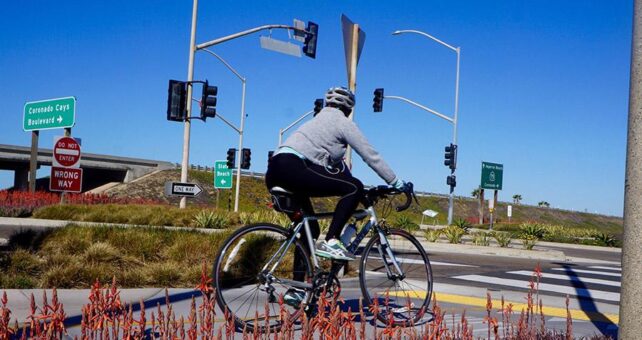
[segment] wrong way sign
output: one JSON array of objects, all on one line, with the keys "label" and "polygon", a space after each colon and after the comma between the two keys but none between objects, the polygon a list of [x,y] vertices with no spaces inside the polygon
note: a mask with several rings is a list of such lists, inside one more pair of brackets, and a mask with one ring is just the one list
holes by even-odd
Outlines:
[{"label": "wrong way sign", "polygon": [[83,169],[77,168],[69,168],[51,166],[50,187],[50,191],[54,191],[71,192],[80,193],[82,190],[82,177]]},{"label": "wrong way sign", "polygon": [[74,138],[65,136],[66,137],[55,137],[54,140],[53,156],[52,162],[54,167],[62,167],[79,168],[80,164],[81,152],[80,145]]}]

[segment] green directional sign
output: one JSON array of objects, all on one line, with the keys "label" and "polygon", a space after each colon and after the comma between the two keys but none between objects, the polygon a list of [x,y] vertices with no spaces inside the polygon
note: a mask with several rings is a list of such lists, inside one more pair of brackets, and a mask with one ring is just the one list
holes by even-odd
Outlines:
[{"label": "green directional sign", "polygon": [[485,162],[482,162],[481,189],[485,189],[498,190],[502,190],[503,172],[503,165],[501,164]]},{"label": "green directional sign", "polygon": [[75,115],[76,101],[75,97],[66,97],[61,98],[30,102],[27,102],[24,107],[23,120],[23,130],[28,131],[72,127],[75,123]]},{"label": "green directional sign", "polygon": [[223,160],[215,162],[214,173],[214,187],[218,189],[232,189],[232,170],[227,167],[227,162]]}]

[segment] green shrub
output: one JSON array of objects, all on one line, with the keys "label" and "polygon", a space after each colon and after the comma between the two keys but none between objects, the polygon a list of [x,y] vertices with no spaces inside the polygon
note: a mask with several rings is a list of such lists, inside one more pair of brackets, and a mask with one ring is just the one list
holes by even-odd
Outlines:
[{"label": "green shrub", "polygon": [[524,249],[528,250],[532,250],[533,248],[536,244],[538,240],[538,239],[536,236],[532,235],[526,235],[521,239],[522,243]]},{"label": "green shrub", "polygon": [[618,243],[616,238],[613,235],[605,233],[595,233],[592,237],[594,238],[595,242],[599,245],[611,247],[615,247]]},{"label": "green shrub", "polygon": [[203,210],[196,214],[193,219],[195,224],[197,227],[217,229],[222,229],[228,227],[228,220],[225,216],[217,214],[212,211]]},{"label": "green shrub", "polygon": [[443,232],[446,237],[450,243],[454,244],[458,244],[462,242],[461,241],[466,232],[465,230],[459,227],[453,225],[443,229]]},{"label": "green shrub", "polygon": [[472,226],[469,222],[462,218],[459,218],[453,222],[453,225],[458,227],[462,229],[467,233]]},{"label": "green shrub", "polygon": [[546,232],[546,230],[543,225],[536,223],[524,223],[520,226],[520,231],[523,239],[524,238],[530,238],[530,239],[534,238],[538,240],[543,238]]},{"label": "green shrub", "polygon": [[489,246],[490,244],[490,239],[488,233],[484,232],[477,232],[472,234],[473,240],[473,244],[481,246]]},{"label": "green shrub", "polygon": [[510,244],[512,240],[512,234],[507,232],[501,232],[497,231],[492,233],[492,236],[497,242],[500,247],[508,247]]},{"label": "green shrub", "polygon": [[394,225],[397,228],[412,232],[412,231],[419,230],[419,225],[413,222],[411,218],[405,215],[401,215],[396,218]]},{"label": "green shrub", "polygon": [[425,232],[425,238],[430,242],[436,242],[442,234],[443,233],[441,229],[436,230],[430,229]]}]

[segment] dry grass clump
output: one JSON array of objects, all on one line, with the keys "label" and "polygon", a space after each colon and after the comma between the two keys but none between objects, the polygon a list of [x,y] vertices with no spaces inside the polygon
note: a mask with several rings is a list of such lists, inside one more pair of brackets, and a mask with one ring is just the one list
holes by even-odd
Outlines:
[{"label": "dry grass clump", "polygon": [[[87,287],[97,280],[108,283],[114,276],[125,287],[163,286],[172,287],[192,287],[199,278],[199,268],[202,263],[212,264],[217,248],[231,232],[206,234],[188,230],[168,230],[161,228],[131,228],[104,226],[96,227],[84,227],[71,225],[46,234],[40,244],[27,249],[15,244],[11,252],[0,256],[0,272],[6,273],[0,281],[1,288],[28,288],[41,287],[76,288]],[[34,237],[41,236],[30,234]]]}]

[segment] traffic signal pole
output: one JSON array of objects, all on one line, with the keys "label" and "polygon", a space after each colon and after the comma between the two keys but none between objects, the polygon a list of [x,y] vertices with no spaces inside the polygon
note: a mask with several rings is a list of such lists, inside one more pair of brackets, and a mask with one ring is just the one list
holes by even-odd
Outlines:
[{"label": "traffic signal pole", "polygon": [[[460,47],[456,47],[457,58],[456,75],[455,98],[455,107],[453,121],[453,144],[457,146],[457,128],[459,93],[459,86],[460,64]],[[453,203],[454,191],[454,186],[450,186],[449,199],[448,222],[449,225],[452,224],[453,216],[453,209],[454,201]],[[451,170],[451,175],[455,176],[456,167]],[[495,201],[496,199],[497,192],[495,192]]]},{"label": "traffic signal pole", "polygon": [[[192,23],[191,28],[190,39],[189,58],[187,80],[187,97],[186,116],[191,118],[192,106],[192,96],[193,88],[192,84],[194,71],[194,63],[196,48],[195,40],[196,38],[197,13],[198,5],[198,0],[193,0]],[[188,179],[189,156],[191,119],[186,119],[184,123],[184,139],[182,160],[181,169],[181,182],[186,183]],[[182,197],[180,201],[179,208],[186,208],[186,197]]]},{"label": "traffic signal pole", "polygon": [[[400,97],[385,96],[384,98],[391,98],[403,100],[411,104],[419,107],[440,117],[452,122],[453,124],[453,144],[457,146],[457,127],[458,113],[459,91],[460,65],[460,57],[461,47],[455,47],[431,35],[421,31],[415,30],[397,30],[391,34],[396,35],[407,33],[412,33],[421,35],[430,39],[448,48],[457,54],[456,76],[455,93],[455,100],[454,115],[452,119],[435,111],[427,108],[421,105],[404,98]],[[448,224],[452,224],[453,214],[453,205],[454,187],[451,185],[449,195]],[[451,169],[451,175],[455,176],[455,169]]]},{"label": "traffic signal pole", "polygon": [[238,212],[239,205],[241,173],[241,163],[242,159],[241,155],[243,148],[243,138],[245,115],[245,105],[246,83],[245,78],[242,78],[242,93],[241,116],[239,136],[239,154],[237,158],[237,174],[236,187],[234,208],[234,212]]},{"label": "traffic signal pole", "polygon": [[642,205],[642,143],[639,143],[642,139],[642,0],[636,0],[634,4],[633,19],[633,30],[631,50],[629,101],[627,145],[624,202],[624,226],[622,256],[622,269],[619,320],[619,331],[618,338],[623,339],[639,339],[642,329],[641,317],[642,313],[642,267],[639,262],[642,257]]}]

